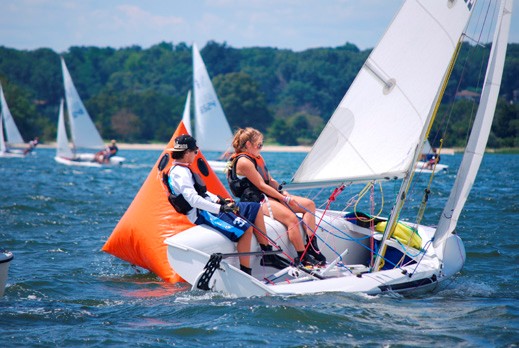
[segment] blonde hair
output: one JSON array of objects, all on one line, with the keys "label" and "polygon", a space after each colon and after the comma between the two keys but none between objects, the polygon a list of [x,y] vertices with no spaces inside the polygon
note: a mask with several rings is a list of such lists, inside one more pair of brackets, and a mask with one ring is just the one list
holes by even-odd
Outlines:
[{"label": "blonde hair", "polygon": [[247,141],[249,141],[252,143],[258,139],[263,136],[261,132],[251,127],[246,127],[245,129],[239,128],[235,133],[232,143],[233,148],[236,153],[240,152],[244,152],[246,150],[245,146]]}]

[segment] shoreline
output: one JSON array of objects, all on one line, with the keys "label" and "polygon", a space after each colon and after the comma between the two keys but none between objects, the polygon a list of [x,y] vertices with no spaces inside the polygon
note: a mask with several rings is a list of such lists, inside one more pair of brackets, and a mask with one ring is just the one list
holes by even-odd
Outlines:
[{"label": "shoreline", "polygon": [[[167,145],[167,143],[153,143],[149,144],[143,143],[116,143],[120,150],[155,150],[162,151]],[[311,150],[312,146],[302,146],[304,145],[293,146],[273,145],[265,144],[262,151],[267,152],[278,152],[307,153]],[[442,155],[453,155],[457,153],[463,153],[464,149],[462,148],[444,148],[440,151]],[[48,142],[50,143],[39,144],[38,147],[43,148],[56,148],[56,142]],[[490,148],[486,148],[485,152],[490,153],[495,153],[500,151]]]},{"label": "shoreline", "polygon": [[[154,143],[150,144],[136,143],[117,143],[119,150],[155,150],[162,151],[167,145],[167,143]],[[269,152],[309,152],[312,146],[292,146],[270,145],[265,145],[262,151]],[[43,148],[56,148],[56,142],[49,142],[51,143],[39,144],[38,147]]]}]

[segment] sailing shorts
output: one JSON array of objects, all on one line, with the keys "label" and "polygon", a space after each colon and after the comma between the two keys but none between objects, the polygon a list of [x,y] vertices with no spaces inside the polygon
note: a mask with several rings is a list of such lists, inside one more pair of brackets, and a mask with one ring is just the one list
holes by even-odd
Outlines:
[{"label": "sailing shorts", "polygon": [[249,227],[251,227],[256,218],[260,208],[260,204],[251,202],[240,202],[236,204],[239,208],[239,212],[238,215],[231,213],[226,213],[212,214],[206,211],[200,211],[197,219],[194,223],[198,225],[206,224],[214,228],[223,234],[233,242],[237,242]]}]

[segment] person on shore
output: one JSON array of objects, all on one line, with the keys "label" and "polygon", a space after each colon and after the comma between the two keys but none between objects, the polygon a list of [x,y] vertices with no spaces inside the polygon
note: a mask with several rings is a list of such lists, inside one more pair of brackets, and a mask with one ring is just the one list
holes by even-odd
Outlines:
[{"label": "person on shore", "polygon": [[39,143],[39,139],[40,138],[36,137],[28,143],[28,147],[24,150],[23,155],[26,155],[32,152],[36,147]]},{"label": "person on shore", "polygon": [[[317,244],[317,237],[313,234],[316,228],[315,217],[315,203],[310,199],[288,194],[269,173],[265,163],[260,153],[263,146],[263,136],[261,132],[253,128],[249,127],[244,129],[237,129],[232,144],[236,153],[231,157],[227,178],[230,188],[234,195],[239,198],[241,202],[261,202],[263,213],[281,222],[287,229],[289,239],[297,251],[298,256],[295,262],[300,262],[304,265],[326,265],[326,257],[321,253]],[[309,245],[305,246],[299,230],[300,221],[295,213],[303,213],[302,221]]]},{"label": "person on shore", "polygon": [[[256,237],[262,250],[267,251],[273,250],[264,234],[265,228],[264,218],[260,210],[260,204],[251,202],[245,203],[236,203],[231,200],[221,198],[207,190],[202,178],[193,172],[190,168],[198,153],[198,149],[195,139],[188,135],[181,135],[175,139],[174,147],[171,151],[171,155],[174,161],[169,171],[167,181],[170,193],[169,200],[177,212],[185,214],[192,223],[199,225],[206,224],[218,230],[233,242],[237,242],[237,250],[241,253],[249,252],[253,233]],[[287,266],[279,256],[270,254],[262,256],[261,264],[281,269]],[[240,256],[240,269],[247,274],[251,275],[250,256]],[[254,220],[254,225],[250,222]]]}]

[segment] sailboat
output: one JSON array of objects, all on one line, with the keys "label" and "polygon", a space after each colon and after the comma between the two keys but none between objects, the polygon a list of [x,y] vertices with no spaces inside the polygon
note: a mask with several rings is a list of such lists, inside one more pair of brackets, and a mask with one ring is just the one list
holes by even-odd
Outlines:
[{"label": "sailboat", "polygon": [[70,148],[65,125],[63,103],[60,106],[60,112],[58,121],[57,144],[57,149],[55,159],[58,163],[67,165],[86,166],[119,165],[125,161],[125,157],[115,156],[109,158],[109,163],[99,163],[96,159],[96,153],[77,153],[76,148],[89,148],[98,151],[105,149],[105,145],[100,135],[81,100],[64,61],[63,57],[61,57],[61,64],[62,68],[67,109],[72,141],[72,148]]},{"label": "sailboat", "polygon": [[[434,172],[435,174],[440,173],[445,173],[448,169],[448,165],[438,163],[440,155],[436,153],[436,149],[433,149],[428,140],[426,140],[422,148],[420,160],[416,162],[415,169],[415,173],[430,174]],[[438,157],[438,161],[434,160]]]},{"label": "sailboat", "polygon": [[[203,152],[214,151],[224,154],[232,148],[231,143],[233,136],[231,129],[211,81],[205,65],[196,44],[193,44],[193,82],[195,115],[194,119],[195,131],[195,137],[200,148]],[[208,161],[212,168],[218,172],[223,172],[227,161],[226,160],[212,160]]]},{"label": "sailboat", "polygon": [[[11,148],[15,144],[19,145],[25,143],[15,123],[6,101],[3,90],[2,86],[0,84],[0,100],[1,104],[0,127],[0,157],[24,157],[23,150]],[[5,137],[4,134],[4,126],[5,128]]]},{"label": "sailboat", "polygon": [[[466,256],[463,241],[455,232],[457,222],[480,165],[488,137],[497,101],[506,52],[513,0],[503,0],[500,5],[481,100],[454,186],[436,227],[402,222],[399,218],[414,175],[414,168],[432,123],[464,32],[474,8],[474,1],[419,1],[409,0],[404,3],[379,43],[371,53],[311,150],[296,172],[291,187],[335,187],[328,201],[336,200],[343,187],[351,183],[385,181],[402,182],[389,217],[373,216],[356,211],[321,210],[316,217],[318,224],[316,232],[322,251],[330,262],[323,268],[288,267],[280,271],[261,268],[259,264],[259,248],[253,248],[252,277],[240,271],[234,244],[217,232],[205,226],[196,226],[166,239],[169,263],[176,273],[196,289],[219,291],[240,296],[254,296],[304,294],[328,292],[363,293],[371,295],[393,292],[403,293],[431,291],[460,271],[464,264]],[[267,233],[279,246],[288,245],[283,225],[266,217]],[[285,249],[284,253],[294,257],[293,250]],[[381,157],[381,148],[386,156]]]},{"label": "sailboat", "polygon": [[10,263],[13,259],[13,255],[12,252],[4,250],[0,250],[0,296],[3,296],[5,289],[8,277],[8,272],[10,264]]}]

